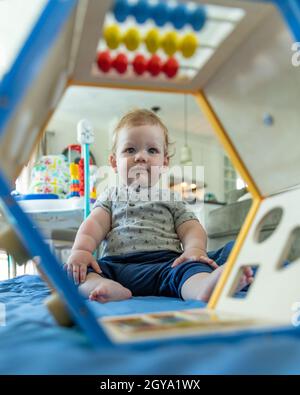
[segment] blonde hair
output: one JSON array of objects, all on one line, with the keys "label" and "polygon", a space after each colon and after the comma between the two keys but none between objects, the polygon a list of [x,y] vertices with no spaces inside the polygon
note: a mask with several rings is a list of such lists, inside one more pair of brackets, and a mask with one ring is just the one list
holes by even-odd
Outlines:
[{"label": "blonde hair", "polygon": [[112,148],[111,150],[112,154],[115,154],[117,145],[118,135],[121,129],[125,127],[130,127],[146,125],[154,125],[159,126],[162,130],[164,134],[165,150],[165,155],[169,156],[169,152],[168,154],[170,144],[168,132],[167,128],[159,117],[152,111],[145,109],[135,109],[128,112],[121,118],[116,126],[113,131],[112,138]]}]

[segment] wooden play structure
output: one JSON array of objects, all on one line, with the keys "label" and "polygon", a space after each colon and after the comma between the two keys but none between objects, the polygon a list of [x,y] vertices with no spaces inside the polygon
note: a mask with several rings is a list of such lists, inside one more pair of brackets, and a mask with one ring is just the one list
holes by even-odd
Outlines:
[{"label": "wooden play structure", "polygon": [[[147,1],[137,1],[134,7],[125,1],[102,0],[67,0],[63,2],[49,0],[11,68],[0,83],[0,193],[3,213],[10,225],[1,228],[0,248],[11,250],[11,242],[19,252],[20,241],[25,247],[24,258],[39,256],[41,268],[66,305],[72,317],[96,346],[112,345],[88,304],[69,281],[55,258],[30,220],[10,194],[11,185],[29,159],[32,151],[67,88],[76,85],[192,94],[209,119],[232,162],[245,181],[253,198],[253,203],[222,276],[208,304],[208,312],[233,314],[239,317],[251,319],[250,331],[267,327],[278,328],[291,325],[293,305],[300,300],[298,280],[300,276],[300,257],[291,253],[294,246],[299,241],[300,213],[298,206],[300,199],[300,151],[298,142],[299,114],[298,108],[300,72],[292,63],[292,41],[300,41],[300,1],[195,0],[191,2],[181,1],[165,10],[165,21],[155,18],[155,9],[160,3],[147,5]],[[249,265],[256,268],[255,280],[244,299],[235,298],[234,293],[242,268]],[[280,222],[271,236],[264,240],[260,236],[260,230],[272,209],[280,212]],[[220,33],[210,43],[209,38],[212,31]],[[57,307],[52,298],[50,309],[56,314]],[[226,330],[239,330],[239,325],[234,325]],[[224,330],[219,324],[213,332]],[[205,335],[205,327],[198,335]]]}]

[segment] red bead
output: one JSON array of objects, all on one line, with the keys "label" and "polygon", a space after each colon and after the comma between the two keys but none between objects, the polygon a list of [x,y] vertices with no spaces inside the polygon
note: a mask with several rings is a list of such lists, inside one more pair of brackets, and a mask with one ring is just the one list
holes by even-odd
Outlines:
[{"label": "red bead", "polygon": [[113,66],[117,71],[118,73],[122,74],[126,72],[128,65],[128,59],[126,55],[121,53],[116,56],[116,57],[113,61]]},{"label": "red bead", "polygon": [[136,55],[134,59],[132,64],[133,66],[134,72],[139,75],[143,74],[146,71],[147,67],[147,61],[145,57],[143,55],[139,54],[137,55]]},{"label": "red bead", "polygon": [[166,75],[169,78],[173,78],[177,74],[179,67],[178,61],[174,58],[171,57],[165,62],[163,67],[163,71]]},{"label": "red bead", "polygon": [[81,158],[78,165],[79,165],[79,188],[80,196],[83,196],[84,194],[84,160],[85,159]]},{"label": "red bead", "polygon": [[108,72],[110,69],[112,65],[112,59],[109,51],[102,51],[104,52],[99,52],[97,58],[97,64],[100,70],[104,72]]},{"label": "red bead", "polygon": [[157,76],[162,70],[162,62],[159,56],[157,55],[153,55],[149,60],[147,65],[147,69],[149,73],[153,76]]}]

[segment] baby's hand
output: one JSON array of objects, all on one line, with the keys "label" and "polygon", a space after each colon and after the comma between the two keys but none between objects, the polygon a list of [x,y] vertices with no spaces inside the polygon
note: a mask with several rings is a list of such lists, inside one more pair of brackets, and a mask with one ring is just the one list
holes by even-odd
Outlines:
[{"label": "baby's hand", "polygon": [[206,263],[214,269],[218,268],[219,266],[211,259],[206,255],[206,252],[200,249],[194,248],[192,248],[185,251],[175,260],[171,266],[171,267],[175,267],[184,262],[189,261],[197,261],[201,262]]},{"label": "baby's hand", "polygon": [[73,279],[75,284],[83,283],[86,279],[87,267],[90,266],[99,274],[102,272],[97,262],[94,257],[90,252],[82,250],[73,250],[65,266],[67,272],[70,279]]}]

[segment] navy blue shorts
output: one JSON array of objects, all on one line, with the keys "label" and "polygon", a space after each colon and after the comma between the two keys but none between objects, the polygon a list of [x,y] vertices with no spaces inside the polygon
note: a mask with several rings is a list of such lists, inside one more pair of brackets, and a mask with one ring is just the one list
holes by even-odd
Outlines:
[{"label": "navy blue shorts", "polygon": [[[214,270],[207,264],[197,261],[190,261],[184,262],[173,268],[171,266],[175,259],[182,254],[167,250],[162,251],[155,251],[149,252],[131,253],[115,256],[108,256],[97,260],[102,271],[102,275],[119,283],[131,290],[133,296],[164,296],[181,298],[181,289],[186,280],[197,273],[209,273]],[[219,266],[225,263],[233,246],[233,242],[229,242],[222,248],[216,251],[208,252],[208,256],[216,262]],[[88,272],[95,272],[92,268],[88,267]]]}]

